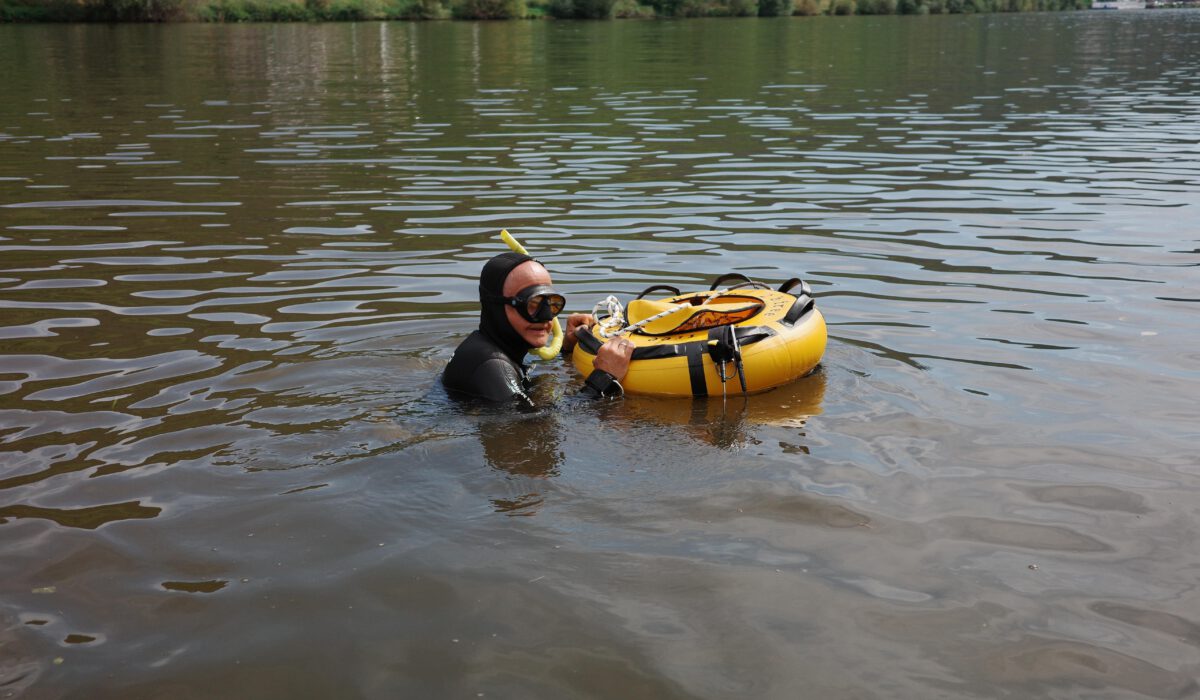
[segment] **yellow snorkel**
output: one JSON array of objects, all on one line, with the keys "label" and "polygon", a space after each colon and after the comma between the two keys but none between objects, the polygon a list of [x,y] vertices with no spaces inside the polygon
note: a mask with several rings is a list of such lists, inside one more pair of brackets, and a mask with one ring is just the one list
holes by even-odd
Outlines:
[{"label": "yellow snorkel", "polygon": [[[563,341],[563,333],[561,325],[557,317],[553,319],[551,328],[552,338],[547,346],[529,350],[531,354],[542,360],[550,360],[558,356],[561,350]],[[510,249],[523,255],[528,255],[527,249],[505,230],[502,230],[500,236]]]}]

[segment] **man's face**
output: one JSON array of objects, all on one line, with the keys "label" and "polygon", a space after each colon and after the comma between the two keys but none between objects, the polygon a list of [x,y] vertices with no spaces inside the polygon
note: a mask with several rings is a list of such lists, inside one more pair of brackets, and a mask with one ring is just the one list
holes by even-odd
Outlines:
[{"label": "man's face", "polygon": [[[551,285],[552,281],[548,271],[537,261],[526,261],[513,269],[506,279],[501,293],[508,298],[514,296],[521,290],[534,285]],[[551,322],[536,323],[525,320],[512,305],[505,305],[506,317],[513,328],[532,348],[541,347],[547,343],[550,337]]]}]

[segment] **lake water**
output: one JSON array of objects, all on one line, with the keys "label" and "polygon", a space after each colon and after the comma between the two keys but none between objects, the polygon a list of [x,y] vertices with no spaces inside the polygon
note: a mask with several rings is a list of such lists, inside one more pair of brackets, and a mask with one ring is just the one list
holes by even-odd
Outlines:
[{"label": "lake water", "polygon": [[[1200,12],[1156,12],[590,23],[549,22],[213,26],[0,26],[0,698],[1184,698],[1199,694],[1200,347]],[[550,267],[573,312],[659,282],[695,289],[734,269],[768,283],[805,277],[830,324],[830,347],[817,374],[750,399],[584,401],[572,368],[557,362],[535,369],[540,412],[516,416],[454,405],[437,380],[455,345],[476,326],[476,276],[506,226]]]}]

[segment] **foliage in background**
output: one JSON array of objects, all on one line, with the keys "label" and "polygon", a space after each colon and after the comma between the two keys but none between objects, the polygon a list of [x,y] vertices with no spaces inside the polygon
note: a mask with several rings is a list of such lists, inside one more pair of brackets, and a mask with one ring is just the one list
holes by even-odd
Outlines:
[{"label": "foliage in background", "polygon": [[100,21],[155,22],[193,20],[218,22],[375,20],[394,19],[422,20],[449,19],[509,19],[546,16],[565,19],[646,18],[655,17],[710,17],[815,15],[922,14],[1046,11],[1087,9],[1092,0],[641,0],[531,0],[527,6],[526,0],[0,0],[0,22],[50,21]]},{"label": "foliage in background", "polygon": [[400,19],[445,19],[451,15],[443,0],[0,0],[0,21],[84,21],[127,22],[200,21],[219,22],[280,21],[326,21]]},{"label": "foliage in background", "polygon": [[758,0],[757,14],[764,17],[789,16],[793,14],[794,10],[794,0]]},{"label": "foliage in background", "polygon": [[613,11],[613,16],[617,18],[651,18],[655,17],[655,12],[653,8],[647,5],[640,4],[637,0],[615,0]]},{"label": "foliage in background", "polygon": [[0,21],[166,21],[188,19],[193,0],[0,0]]},{"label": "foliage in background", "polygon": [[187,10],[184,0],[107,0],[103,2],[87,3],[93,6],[98,18],[107,21],[120,21],[124,20],[143,21],[169,21],[183,18]]},{"label": "foliage in background", "polygon": [[555,18],[572,19],[608,19],[613,17],[616,0],[551,0],[548,9],[549,14]]},{"label": "foliage in background", "polygon": [[758,0],[651,0],[651,5],[659,16],[668,17],[727,17],[754,16],[759,14],[759,8]]},{"label": "foliage in background", "polygon": [[522,18],[526,16],[526,9],[525,0],[453,0],[450,8],[452,16],[457,19],[489,20]]},{"label": "foliage in background", "polygon": [[403,9],[397,17],[403,19],[426,20],[449,19],[451,10],[440,0],[414,0]]},{"label": "foliage in background", "polygon": [[198,7],[197,18],[205,21],[224,22],[267,21],[298,21],[308,19],[309,15],[306,5],[289,0],[259,0],[255,3],[244,0],[212,0]]}]

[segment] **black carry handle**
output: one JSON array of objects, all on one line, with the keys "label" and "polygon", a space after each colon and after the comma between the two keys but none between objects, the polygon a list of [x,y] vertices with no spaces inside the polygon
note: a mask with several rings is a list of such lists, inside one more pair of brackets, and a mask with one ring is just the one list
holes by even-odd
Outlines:
[{"label": "black carry handle", "polygon": [[[746,284],[756,288],[768,289],[767,285],[754,281],[742,274],[734,272],[725,274],[715,279],[710,288],[710,291],[717,290],[722,284],[731,280],[741,280]],[[744,285],[740,284],[730,288],[740,287]]]},{"label": "black carry handle", "polygon": [[710,287],[710,291],[718,289],[725,282],[736,279],[744,280],[742,281],[753,284],[753,281],[741,273],[727,273],[715,279]]},{"label": "black carry handle", "polygon": [[635,299],[641,299],[648,294],[655,291],[667,291],[672,292],[672,296],[679,296],[681,292],[678,288],[668,285],[654,285],[643,290]]},{"label": "black carry handle", "polygon": [[811,289],[808,284],[799,278],[793,277],[780,285],[778,292],[787,293],[798,284],[801,288],[800,293],[806,295],[811,295]]}]

